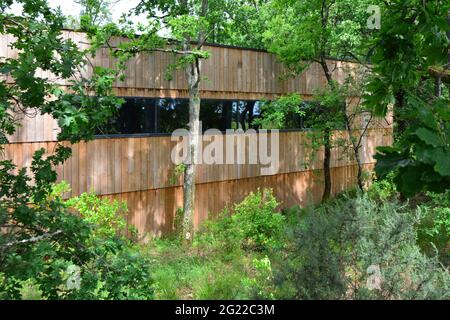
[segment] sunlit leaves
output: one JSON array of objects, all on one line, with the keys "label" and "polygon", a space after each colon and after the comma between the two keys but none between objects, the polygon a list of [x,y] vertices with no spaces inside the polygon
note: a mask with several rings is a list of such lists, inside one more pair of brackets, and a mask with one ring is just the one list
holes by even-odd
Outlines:
[{"label": "sunlit leaves", "polygon": [[302,102],[302,99],[299,94],[294,93],[289,95],[283,96],[273,101],[267,101],[263,102],[261,109],[262,113],[261,116],[253,121],[253,125],[258,125],[265,129],[283,129],[289,127],[289,123],[296,116],[304,116],[306,111],[299,109]]}]

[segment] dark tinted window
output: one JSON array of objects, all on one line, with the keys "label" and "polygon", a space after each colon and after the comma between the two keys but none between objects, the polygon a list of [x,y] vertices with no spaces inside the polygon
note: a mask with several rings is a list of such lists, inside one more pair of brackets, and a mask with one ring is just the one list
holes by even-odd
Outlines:
[{"label": "dark tinted window", "polygon": [[231,128],[236,129],[240,128],[244,130],[251,128],[258,129],[253,124],[253,120],[261,114],[260,108],[261,102],[259,101],[240,101],[232,101],[231,105],[232,107],[232,123]]},{"label": "dark tinted window", "polygon": [[153,99],[157,110],[157,133],[170,133],[177,129],[183,128],[187,128],[189,119],[188,104],[188,99]]},{"label": "dark tinted window", "polygon": [[231,120],[232,115],[231,108],[231,101],[221,100],[201,100],[200,119],[202,122],[202,128],[204,132],[208,129],[217,129],[221,131],[231,128]]},{"label": "dark tinted window", "polygon": [[[171,133],[176,129],[183,128],[187,128],[189,117],[188,107],[189,99],[124,97],[125,102],[119,110],[115,118],[110,120],[108,124],[99,129],[99,134],[128,134],[151,133]],[[203,131],[214,128],[223,131],[227,129],[233,129],[242,128],[244,131],[250,128],[257,129],[257,127],[252,124],[254,119],[261,116],[261,107],[263,102],[252,100],[225,100],[203,99],[201,101],[200,117]],[[304,119],[298,116],[292,117],[289,123],[289,128],[305,128]]]},{"label": "dark tinted window", "polygon": [[154,99],[138,98],[130,98],[126,97],[124,103],[119,110],[115,118],[111,119],[108,124],[105,125],[99,129],[99,134],[123,134],[146,133],[157,133],[156,124],[157,126],[154,103],[155,103]]}]

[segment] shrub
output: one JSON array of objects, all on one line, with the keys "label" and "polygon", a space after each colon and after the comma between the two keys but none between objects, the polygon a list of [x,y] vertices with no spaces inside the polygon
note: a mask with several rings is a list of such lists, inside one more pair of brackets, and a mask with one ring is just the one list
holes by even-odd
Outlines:
[{"label": "shrub", "polygon": [[66,201],[67,206],[74,209],[79,213],[83,220],[96,227],[92,230],[92,237],[101,237],[108,238],[106,237],[124,236],[127,230],[126,214],[127,210],[126,203],[115,200],[111,201],[106,198],[100,198],[93,192],[81,194],[79,197],[74,197]]},{"label": "shrub", "polygon": [[[440,193],[427,192],[418,194],[404,203],[409,205],[409,209],[412,214],[418,213],[419,219],[416,226],[418,239],[416,239],[422,251],[429,256],[433,256],[437,253],[440,260],[444,265],[449,266],[450,262],[450,191]],[[370,198],[376,201],[384,201],[399,198],[399,194],[393,181],[394,173],[390,173],[383,179],[375,182],[368,191]]]},{"label": "shrub", "polygon": [[[114,209],[114,204],[96,200],[89,196],[82,196],[76,204],[81,204],[86,199],[99,205],[93,212],[85,209],[85,219],[73,213],[69,207],[70,201],[65,203],[60,194],[65,187],[51,188],[57,177],[52,167],[61,163],[68,155],[67,151],[58,149],[55,155],[44,158],[44,149],[37,151],[33,157],[31,168],[32,177],[28,177],[25,169],[19,170],[18,174],[13,173],[15,166],[9,161],[0,161],[0,226],[4,232],[0,238],[0,298],[5,299],[17,299],[29,297],[47,299],[120,299],[153,298],[152,280],[148,272],[150,263],[130,241],[111,232],[105,232],[110,216],[119,214]],[[114,224],[108,224],[113,229]]]},{"label": "shrub", "polygon": [[[195,299],[214,299],[223,300],[249,298],[242,295],[245,293],[242,284],[242,279],[245,274],[242,269],[238,269],[235,265],[231,264],[232,265],[219,264],[220,268],[214,266],[208,270],[204,270],[207,272],[199,278],[197,282],[193,284],[194,288]],[[219,272],[221,276],[218,276]]]},{"label": "shrub", "polygon": [[361,299],[421,299],[448,298],[450,279],[448,271],[441,266],[435,257],[428,257],[422,254],[416,243],[417,234],[414,226],[419,220],[419,216],[410,211],[407,205],[402,205],[394,201],[377,202],[365,194],[352,198],[345,195],[315,209],[310,208],[298,213],[302,216],[300,225],[293,226],[292,246],[284,254],[289,260],[275,261],[276,267],[275,280],[279,288],[279,296],[286,298],[313,299],[342,299],[346,298]]},{"label": "shrub", "polygon": [[228,260],[232,260],[237,255],[241,255],[242,243],[243,242],[242,233],[231,217],[231,213],[225,208],[219,215],[217,220],[207,220],[202,225],[194,240],[193,246],[199,250],[202,255],[210,255],[216,253],[220,254],[223,259]]},{"label": "shrub", "polygon": [[272,249],[281,247],[281,233],[283,229],[284,217],[276,211],[278,204],[270,190],[258,191],[254,193],[250,193],[244,200],[230,209],[223,210],[215,220],[209,220],[204,222],[194,238],[193,248],[184,248],[176,237],[162,240],[155,240],[147,246],[154,261],[158,261],[156,268],[153,272],[155,278],[156,296],[160,298],[228,299],[273,298],[275,289],[273,285],[271,264],[268,255]]},{"label": "shrub", "polygon": [[281,246],[279,241],[283,227],[284,216],[276,211],[279,204],[269,188],[262,191],[258,189],[255,193],[251,192],[243,201],[235,205],[232,210],[225,209],[219,215],[218,221],[206,221],[197,235],[194,245],[204,250],[215,248],[222,251],[224,254],[236,252],[240,249],[259,251],[266,251]]},{"label": "shrub", "polygon": [[283,228],[283,216],[275,210],[279,204],[270,189],[265,189],[261,191],[258,189],[255,193],[251,192],[241,203],[235,205],[232,217],[233,223],[239,230],[244,248],[249,248],[261,251],[278,246],[277,240]]},{"label": "shrub", "polygon": [[418,211],[421,219],[418,225],[418,242],[423,251],[429,255],[433,255],[437,251],[440,259],[445,266],[450,266],[450,191],[445,192],[447,193],[437,194],[428,192],[426,195],[428,197],[428,201],[424,201],[417,206]]},{"label": "shrub", "polygon": [[394,173],[390,173],[383,179],[374,181],[370,187],[368,191],[368,194],[372,199],[377,200],[381,200],[381,201],[390,199],[396,197],[398,194],[396,188],[396,186],[393,181],[394,177]]},{"label": "shrub", "polygon": [[242,279],[242,283],[247,293],[247,296],[253,299],[274,299],[275,295],[276,289],[273,282],[273,277],[271,261],[268,256],[264,256],[260,258],[254,258],[252,261],[252,272],[251,276],[246,277]]}]

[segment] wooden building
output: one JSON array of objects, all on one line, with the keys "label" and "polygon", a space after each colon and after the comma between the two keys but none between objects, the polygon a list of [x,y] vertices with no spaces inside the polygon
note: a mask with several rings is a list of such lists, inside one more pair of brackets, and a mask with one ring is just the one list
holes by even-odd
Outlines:
[{"label": "wooden building", "polygon": [[[63,166],[57,168],[59,179],[67,181],[73,190],[66,196],[75,196],[91,190],[104,197],[126,201],[129,209],[128,221],[136,226],[142,237],[165,234],[172,231],[175,211],[182,206],[181,176],[173,181],[174,166],[171,160],[171,150],[175,145],[169,134],[173,124],[170,119],[176,119],[176,124],[183,122],[187,84],[182,70],[174,72],[170,81],[164,77],[168,67],[175,59],[170,53],[156,52],[150,55],[140,55],[129,61],[125,81],[117,81],[114,86],[116,94],[127,99],[127,114],[117,121],[115,131],[96,136],[93,141],[72,145],[73,155]],[[284,78],[284,69],[275,56],[264,51],[223,46],[205,46],[212,56],[201,64],[204,80],[201,85],[201,95],[205,102],[204,111],[220,109],[222,118],[216,119],[214,111],[205,115],[213,125],[237,126],[243,118],[239,108],[251,105],[254,111],[260,100],[269,99],[291,92],[299,92],[305,100],[310,99],[316,89],[326,86],[326,80],[317,64],[312,64],[310,68],[295,78]],[[305,168],[305,160],[312,154],[304,144],[307,138],[305,130],[293,130],[280,131],[279,140],[280,167],[277,174],[262,175],[258,164],[227,164],[199,165],[197,181],[195,225],[199,225],[202,220],[217,213],[226,206],[242,200],[250,191],[265,187],[272,188],[283,207],[320,200],[323,186],[321,153]],[[44,146],[50,153],[56,144],[58,128],[56,121],[47,115],[19,115],[22,125],[10,139],[2,157],[12,159],[20,166],[29,166],[34,151]],[[356,165],[343,148],[334,148],[332,155],[332,170],[333,194],[354,185],[356,176]],[[383,118],[370,127],[366,134],[361,154],[365,167],[371,169],[374,163],[373,155],[377,146],[390,144],[392,140],[391,128]],[[334,78],[341,82],[349,72],[355,72],[356,66],[350,62],[328,60]],[[0,57],[13,57],[17,54],[8,45],[12,38],[3,34],[0,38]],[[111,67],[115,64],[105,48],[99,52],[93,62],[97,65]],[[81,46],[88,46],[85,34],[68,31],[64,34]],[[69,86],[68,82],[60,82],[60,86]],[[91,71],[85,69],[86,76]]]}]

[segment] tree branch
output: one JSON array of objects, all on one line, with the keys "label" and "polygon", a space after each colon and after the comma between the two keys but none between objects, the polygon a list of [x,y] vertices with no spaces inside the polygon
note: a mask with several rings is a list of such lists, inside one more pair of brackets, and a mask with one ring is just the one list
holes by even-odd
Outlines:
[{"label": "tree branch", "polygon": [[31,243],[40,241],[44,239],[53,237],[54,236],[62,233],[62,230],[58,230],[52,233],[48,233],[38,236],[32,237],[28,239],[13,241],[4,245],[6,247],[10,247],[18,244]]}]

